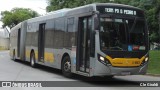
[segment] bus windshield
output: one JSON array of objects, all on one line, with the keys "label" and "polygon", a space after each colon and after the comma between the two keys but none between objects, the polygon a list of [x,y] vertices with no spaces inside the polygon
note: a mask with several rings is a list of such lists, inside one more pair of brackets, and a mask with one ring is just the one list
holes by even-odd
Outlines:
[{"label": "bus windshield", "polygon": [[112,50],[130,51],[141,50],[145,50],[145,24],[144,20],[133,18],[134,19],[114,18],[107,18],[102,17],[104,18],[100,18],[100,40],[101,50],[103,51],[110,50],[114,51]]}]

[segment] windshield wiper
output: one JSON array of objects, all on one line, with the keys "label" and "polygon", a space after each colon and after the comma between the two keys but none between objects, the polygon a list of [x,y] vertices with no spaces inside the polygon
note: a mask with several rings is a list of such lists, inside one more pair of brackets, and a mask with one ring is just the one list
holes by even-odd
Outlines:
[{"label": "windshield wiper", "polygon": [[120,46],[116,46],[114,47],[110,47],[110,49],[115,50],[122,50],[123,52],[123,48],[119,47]]}]

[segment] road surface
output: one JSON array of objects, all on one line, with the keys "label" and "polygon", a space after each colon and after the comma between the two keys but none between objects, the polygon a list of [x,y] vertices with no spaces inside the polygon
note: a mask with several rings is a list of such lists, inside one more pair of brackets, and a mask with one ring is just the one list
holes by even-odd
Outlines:
[{"label": "road surface", "polygon": [[[82,76],[76,75],[71,79],[63,76],[60,70],[58,70],[43,66],[39,65],[38,68],[32,68],[29,63],[26,63],[19,61],[16,62],[10,59],[9,52],[10,51],[0,51],[0,81],[62,81],[62,84],[64,80],[65,81],[77,82],[80,84],[84,85],[88,85],[88,87],[56,87],[38,88],[2,88],[1,86],[0,90],[58,90],[81,90],[98,90],[96,89],[103,90],[143,90],[151,90],[149,89],[156,90],[160,90],[160,87],[134,87],[134,83],[135,85],[140,84],[135,82],[139,81],[160,81],[160,77],[149,76],[145,75],[141,75],[125,76],[116,76],[112,79],[99,78],[87,78]],[[94,79],[93,82],[89,82],[85,80],[91,80]],[[113,83],[108,83],[108,81],[110,81]],[[96,80],[101,80],[99,81]],[[130,87],[131,86],[133,87]]]}]

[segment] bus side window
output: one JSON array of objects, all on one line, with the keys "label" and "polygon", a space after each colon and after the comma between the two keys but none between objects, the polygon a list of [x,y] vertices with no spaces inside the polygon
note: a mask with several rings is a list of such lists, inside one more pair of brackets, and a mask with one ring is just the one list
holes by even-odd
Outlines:
[{"label": "bus side window", "polygon": [[70,17],[72,18],[68,18],[67,21],[67,34],[68,34],[66,38],[67,40],[66,39],[66,44],[69,48],[70,47],[75,45],[75,40],[74,33],[75,35],[74,28],[74,17]]},{"label": "bus side window", "polygon": [[56,48],[60,48],[64,46],[64,38],[65,26],[65,22],[64,18],[59,18],[55,20],[55,27],[54,34],[55,32],[54,37],[54,47]]}]

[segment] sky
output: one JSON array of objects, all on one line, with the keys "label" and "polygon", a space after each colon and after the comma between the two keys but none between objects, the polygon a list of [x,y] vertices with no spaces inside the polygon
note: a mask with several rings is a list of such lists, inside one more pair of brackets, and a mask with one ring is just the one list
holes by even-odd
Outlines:
[{"label": "sky", "polygon": [[[46,9],[45,11],[47,4],[48,0],[0,0],[0,12],[3,11],[8,10],[9,11],[13,8],[17,7],[22,8],[29,8],[36,11],[41,15],[47,14],[46,13]],[[2,26],[2,22],[0,22],[0,28]]]}]

